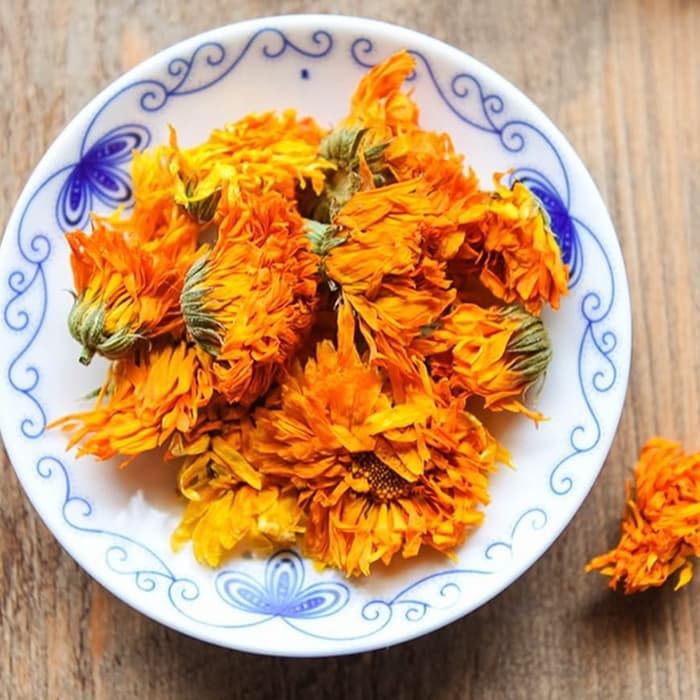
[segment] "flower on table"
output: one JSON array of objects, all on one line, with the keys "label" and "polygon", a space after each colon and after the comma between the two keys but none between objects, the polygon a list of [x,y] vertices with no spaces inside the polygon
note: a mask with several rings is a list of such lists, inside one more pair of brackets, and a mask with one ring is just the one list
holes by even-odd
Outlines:
[{"label": "flower on table", "polygon": [[648,441],[642,449],[634,473],[634,488],[628,483],[626,489],[627,508],[623,519],[620,540],[616,547],[608,552],[592,559],[586,566],[586,571],[599,571],[610,578],[610,588],[621,588],[627,595],[663,585],[674,573],[679,572],[675,590],[687,585],[693,577],[693,563],[691,557],[700,556],[700,453],[691,454],[684,452],[680,444],[657,436]]}]

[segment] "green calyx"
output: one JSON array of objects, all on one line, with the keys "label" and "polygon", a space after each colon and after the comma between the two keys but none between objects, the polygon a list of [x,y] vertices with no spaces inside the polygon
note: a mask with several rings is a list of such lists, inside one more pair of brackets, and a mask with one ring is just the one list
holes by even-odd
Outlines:
[{"label": "green calyx", "polygon": [[110,334],[105,329],[106,310],[103,303],[95,301],[87,301],[82,297],[74,297],[74,302],[68,317],[68,328],[73,338],[82,345],[83,349],[79,358],[80,364],[89,365],[94,355],[98,354],[109,359],[117,359],[127,354],[142,337],[125,326]]},{"label": "green calyx", "polygon": [[186,275],[180,300],[180,305],[185,325],[191,337],[200,347],[213,356],[218,356],[223,342],[222,333],[223,329],[222,324],[204,310],[208,294],[211,290],[203,284],[207,274],[208,255],[204,255],[192,265]]},{"label": "green calyx", "polygon": [[431,336],[435,330],[442,328],[444,324],[439,320],[433,322],[420,327],[420,338],[426,338]]},{"label": "green calyx", "polygon": [[[360,147],[367,130],[359,128],[350,129],[342,128],[331,133],[323,139],[320,146],[319,155],[325,159],[334,162],[340,167],[351,170],[357,170],[360,160]],[[366,149],[361,153],[371,169],[380,169],[383,165],[382,156],[389,143],[381,143]]]},{"label": "green calyx", "polygon": [[509,340],[506,351],[513,359],[510,369],[520,374],[526,386],[526,390],[542,379],[552,359],[552,350],[550,338],[541,318],[530,314],[518,305],[512,305],[504,308],[501,312],[504,317],[516,319],[521,323]]},{"label": "green calyx", "polygon": [[324,277],[326,272],[325,263],[325,258],[333,249],[346,242],[347,237],[338,235],[341,229],[337,226],[320,223],[317,221],[306,219],[305,224],[307,232],[306,236],[310,243],[311,251],[320,257],[319,268],[319,273]]},{"label": "green calyx", "polygon": [[344,243],[348,238],[337,235],[340,231],[340,227],[324,224],[317,221],[307,219],[305,222],[307,232],[306,237],[310,241],[312,252],[322,257],[326,256],[332,249]]},{"label": "green calyx", "polygon": [[362,142],[367,130],[359,128],[350,129],[342,128],[331,133],[321,142],[319,155],[336,166],[335,170],[328,172],[324,189],[320,195],[311,199],[304,208],[309,218],[324,223],[332,222],[342,208],[361,187],[359,168],[361,156],[367,164],[372,174],[375,186],[380,187],[393,181],[392,175],[385,165],[383,155],[389,143],[381,143],[362,150]]},{"label": "green calyx", "polygon": [[222,193],[221,187],[217,187],[214,191],[209,194],[199,198],[196,197],[196,193],[197,181],[196,177],[191,177],[184,183],[185,187],[185,195],[187,199],[186,203],[179,205],[189,216],[200,224],[206,224],[212,221],[215,215]]}]

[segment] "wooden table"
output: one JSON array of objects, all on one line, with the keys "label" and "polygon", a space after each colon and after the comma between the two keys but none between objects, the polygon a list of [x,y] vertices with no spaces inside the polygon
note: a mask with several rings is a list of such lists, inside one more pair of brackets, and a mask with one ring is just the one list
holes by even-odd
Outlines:
[{"label": "wooden table", "polygon": [[567,135],[597,181],[615,222],[626,260],[634,310],[634,349],[630,389],[620,429],[602,474],[578,515],[546,555],[503,594],[471,615],[427,637],[383,651],[327,660],[289,660],[252,656],[216,648],[173,632],[131,610],[83,573],[43,526],[25,497],[3,452],[0,456],[4,492],[0,509],[0,620],[1,630],[0,695],[9,698],[290,698],[294,697],[365,698],[700,698],[700,581],[675,594],[670,588],[626,599],[609,591],[601,577],[582,574],[584,562],[616,541],[624,480],[644,439],[657,431],[699,449],[700,313],[700,4],[691,0],[551,0],[472,2],[397,0],[369,3],[362,0],[326,1],[92,2],[73,0],[0,2],[0,57],[1,116],[0,223],[3,227],[25,181],[49,143],[84,103],[129,67],[171,43],[210,27],[258,15],[327,10],[376,16],[429,33],[471,53],[500,72],[531,96]]}]

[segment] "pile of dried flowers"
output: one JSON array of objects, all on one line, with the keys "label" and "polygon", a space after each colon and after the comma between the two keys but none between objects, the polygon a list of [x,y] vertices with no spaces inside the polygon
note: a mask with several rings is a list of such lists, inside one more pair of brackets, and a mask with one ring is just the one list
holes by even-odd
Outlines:
[{"label": "pile of dried flowers", "polygon": [[311,559],[350,575],[369,574],[372,563],[416,555],[424,544],[449,554],[482,519],[490,473],[510,457],[466,404],[478,396],[486,410],[519,412],[537,421],[542,417],[524,403],[524,394],[542,378],[552,355],[548,336],[539,316],[545,303],[556,309],[567,290],[568,272],[542,206],[524,185],[496,174],[494,190],[482,190],[447,135],[421,129],[417,105],[401,88],[415,66],[411,55],[401,51],[367,73],[355,91],[348,116],[329,133],[292,111],[250,115],[213,132],[204,144],[183,150],[172,130],[170,143],[133,156],[134,209],[93,217],[91,232],[68,233],[76,293],[68,327],[83,347],[81,362],[100,354],[112,362],[94,408],[59,420],[79,452],[103,460],[120,455],[127,463],[140,454],[163,447],[167,459],[179,459],[178,487],[187,507],[172,540],[176,549],[191,539],[196,559],[214,566],[235,551],[296,543]]}]

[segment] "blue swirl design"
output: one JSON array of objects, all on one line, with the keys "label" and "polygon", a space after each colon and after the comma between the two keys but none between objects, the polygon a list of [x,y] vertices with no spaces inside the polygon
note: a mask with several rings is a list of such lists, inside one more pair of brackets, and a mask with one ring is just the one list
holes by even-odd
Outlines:
[{"label": "blue swirl design", "polygon": [[[343,642],[360,640],[377,634],[391,623],[397,611],[401,612],[403,620],[410,623],[421,622],[431,611],[446,611],[458,603],[463,589],[458,581],[464,577],[481,577],[496,574],[501,566],[485,568],[452,568],[422,577],[401,590],[389,599],[374,599],[365,603],[360,612],[360,619],[353,619],[353,627],[359,631],[355,635],[323,634],[301,625],[301,621],[337,614],[347,606],[350,599],[350,590],[343,582],[321,582],[304,587],[305,563],[297,553],[291,550],[283,550],[276,553],[267,561],[263,583],[248,574],[231,571],[222,572],[217,578],[217,592],[228,604],[242,611],[260,616],[251,625],[266,622],[276,617],[282,618],[287,625],[307,636],[320,640]],[[528,510],[516,519],[507,540],[492,543],[484,550],[484,558],[488,564],[494,560],[493,551],[501,547],[512,554],[514,540],[519,531],[526,525],[533,531],[543,530],[548,519],[544,509],[536,507]]]},{"label": "blue swirl design", "polygon": [[114,101],[136,89],[142,90],[138,99],[139,106],[146,114],[161,111],[172,98],[189,96],[212,87],[232,73],[256,45],[260,44],[261,55],[268,60],[278,59],[291,52],[309,59],[322,59],[332,51],[334,43],[330,33],[320,29],[313,32],[306,47],[294,42],[282,31],[273,27],[265,27],[255,31],[239,50],[231,55],[223,44],[213,41],[206,42],[197,47],[190,56],[173,58],[167,65],[166,76],[163,80],[149,79],[140,80],[126,86],[109,97],[91,119],[83,136],[82,150],[96,122],[103,113]]},{"label": "blue swirl design", "polygon": [[[593,406],[593,395],[603,396],[612,390],[616,383],[618,374],[617,366],[612,356],[618,345],[617,334],[604,325],[615,305],[616,291],[615,279],[610,260],[602,244],[590,227],[577,217],[570,217],[577,228],[585,233],[597,248],[604,263],[609,285],[607,299],[597,290],[588,290],[580,302],[580,312],[584,321],[584,330],[579,345],[577,359],[577,378],[587,411],[587,417],[590,422],[588,426],[582,422],[572,428],[569,435],[570,451],[556,463],[549,476],[549,486],[553,494],[561,496],[570,492],[574,484],[573,478],[561,470],[578,456],[590,452],[599,444],[602,434],[600,421]],[[592,370],[583,362],[587,353],[591,353],[599,362]]]},{"label": "blue swirl design", "polygon": [[[61,508],[63,520],[71,528],[79,532],[108,538],[114,542],[105,551],[104,561],[108,569],[117,574],[133,577],[136,587],[143,592],[149,593],[157,590],[159,583],[167,585],[167,594],[173,606],[188,617],[191,617],[182,607],[183,603],[195,600],[200,596],[199,588],[195,582],[189,579],[177,577],[164,561],[147,546],[124,534],[90,526],[90,519],[95,515],[95,508],[87,498],[75,494],[72,489],[68,469],[59,458],[47,455],[39,459],[36,465],[36,472],[40,478],[50,481],[58,476],[63,481]],[[148,560],[150,568],[134,568],[128,565],[131,557]]]},{"label": "blue swirl design", "polygon": [[[388,598],[354,605],[350,586],[331,579],[308,580],[306,564],[294,550],[279,551],[267,560],[262,580],[242,570],[224,570],[216,576],[213,595],[203,593],[197,582],[177,575],[152,549],[128,536],[93,526],[94,504],[72,492],[69,470],[59,458],[47,455],[39,459],[34,469],[42,480],[62,479],[61,516],[70,529],[109,541],[103,558],[108,572],[132,579],[135,587],[144,594],[166,591],[169,604],[185,618],[209,627],[230,629],[247,628],[278,619],[307,637],[340,642],[367,638],[379,633],[397,619],[416,624],[431,613],[455,607],[462,596],[461,580],[492,576],[511,559],[520,529],[543,530],[549,523],[544,508],[532,507],[516,517],[508,537],[489,544],[483,552],[483,567],[445,569],[415,581]],[[96,139],[101,116],[122,95],[134,100],[145,117],[161,110],[171,99],[189,96],[210,88],[232,73],[256,45],[265,59],[275,60],[289,53],[318,61],[331,54],[335,44],[330,32],[317,30],[303,47],[277,28],[260,28],[233,51],[218,42],[203,42],[189,56],[172,58],[160,79],[135,80],[110,96],[95,112],[83,133],[76,160],[52,173],[34,190],[21,213],[17,230],[18,267],[6,278],[10,294],[2,315],[5,327],[23,341],[6,369],[10,386],[29,405],[30,414],[20,419],[21,434],[34,441],[44,433],[47,414],[37,393],[41,382],[40,370],[26,359],[45,323],[48,301],[46,266],[52,252],[52,237],[70,228],[83,226],[96,202],[111,207],[131,201],[131,185],[126,168],[133,150],[147,147],[152,135],[144,125],[130,123],[107,129]],[[575,483],[567,468],[578,455],[594,450],[602,437],[594,399],[612,391],[618,376],[613,354],[619,341],[608,323],[616,301],[613,267],[606,250],[590,226],[572,212],[570,177],[554,143],[539,127],[509,114],[504,98],[485,88],[476,76],[463,71],[446,80],[420,51],[411,51],[419,63],[411,81],[426,76],[445,106],[467,126],[492,136],[518,163],[511,176],[527,184],[546,209],[571,272],[571,288],[580,284],[587,256],[594,254],[602,260],[607,281],[600,287],[583,291],[579,308],[583,330],[578,347],[577,380],[588,415],[570,430],[568,451],[548,474],[548,487],[555,496],[569,493]],[[361,36],[351,43],[350,59],[366,69],[375,63],[373,41]],[[54,212],[56,229],[28,232],[27,213],[39,207]],[[537,145],[552,157],[537,160],[537,168],[527,162],[528,148]],[[332,617],[338,636],[324,635],[315,622]],[[211,611],[204,603],[214,600],[221,602],[218,618],[211,620]],[[303,68],[300,79],[309,80],[309,71]],[[349,628],[355,636],[341,636]]]},{"label": "blue swirl design", "polygon": [[519,178],[538,199],[549,216],[551,228],[554,233],[560,248],[563,262],[570,267],[569,289],[573,288],[578,284],[583,268],[583,253],[581,241],[577,231],[575,222],[554,186],[543,174],[530,173]]}]

